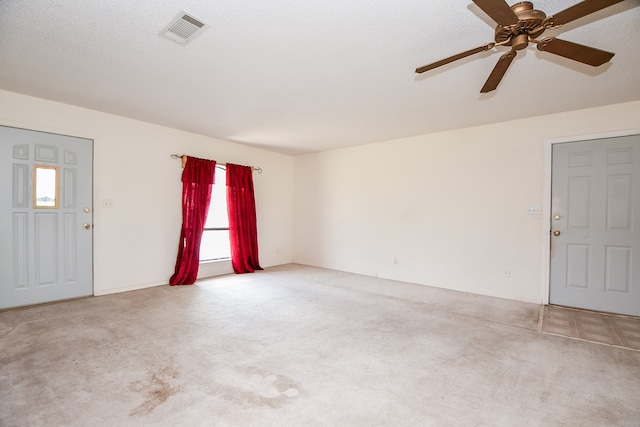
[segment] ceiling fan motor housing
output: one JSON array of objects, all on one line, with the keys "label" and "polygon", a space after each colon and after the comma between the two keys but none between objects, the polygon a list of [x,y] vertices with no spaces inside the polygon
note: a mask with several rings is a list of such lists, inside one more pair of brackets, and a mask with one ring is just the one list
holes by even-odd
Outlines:
[{"label": "ceiling fan motor housing", "polygon": [[539,10],[534,9],[532,3],[527,1],[512,4],[511,8],[520,21],[517,24],[504,26],[498,25],[495,31],[495,40],[497,44],[512,46],[513,50],[520,50],[526,48],[530,38],[535,38],[541,35],[545,29],[543,23],[546,18],[546,14]]}]

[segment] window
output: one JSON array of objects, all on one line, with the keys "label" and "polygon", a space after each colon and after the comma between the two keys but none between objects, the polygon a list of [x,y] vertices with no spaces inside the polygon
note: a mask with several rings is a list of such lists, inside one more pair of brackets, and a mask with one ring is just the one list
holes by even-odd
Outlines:
[{"label": "window", "polygon": [[200,249],[200,262],[230,259],[229,226],[226,195],[226,171],[222,168],[216,166],[215,175],[215,183],[212,189],[211,200]]},{"label": "window", "polygon": [[59,167],[54,166],[34,165],[34,175],[33,208],[50,208],[57,209],[58,207],[59,195]]}]

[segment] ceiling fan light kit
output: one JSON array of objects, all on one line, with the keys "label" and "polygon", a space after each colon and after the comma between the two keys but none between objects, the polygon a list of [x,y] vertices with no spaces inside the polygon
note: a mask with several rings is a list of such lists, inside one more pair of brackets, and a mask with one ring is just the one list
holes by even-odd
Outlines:
[{"label": "ceiling fan light kit", "polygon": [[551,16],[547,16],[543,11],[534,9],[533,3],[528,1],[520,2],[510,6],[503,0],[471,0],[498,24],[495,31],[494,42],[478,47],[415,69],[415,73],[422,73],[481,52],[490,50],[497,46],[510,46],[511,50],[501,56],[481,90],[483,94],[496,89],[519,50],[523,50],[531,43],[536,44],[538,50],[550,53],[592,66],[599,66],[609,61],[615,54],[553,37],[540,40],[538,38],[548,29],[554,29],[575,20],[620,2],[624,0],[585,0]]}]

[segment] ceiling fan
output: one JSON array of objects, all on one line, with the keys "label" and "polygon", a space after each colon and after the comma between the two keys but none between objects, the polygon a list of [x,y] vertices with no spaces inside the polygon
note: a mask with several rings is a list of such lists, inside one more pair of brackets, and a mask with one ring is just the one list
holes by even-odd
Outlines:
[{"label": "ceiling fan", "polygon": [[615,4],[624,0],[585,0],[551,16],[547,16],[544,12],[535,9],[532,3],[528,1],[520,2],[510,6],[503,0],[471,0],[498,24],[495,31],[495,41],[424,66],[417,68],[415,73],[422,73],[477,53],[490,50],[497,46],[511,46],[511,50],[501,56],[485,83],[480,92],[485,93],[495,90],[502,79],[518,51],[524,49],[531,43],[536,43],[538,50],[547,52],[593,66],[599,66],[607,62],[613,57],[614,53],[609,52],[552,37],[539,40],[538,38],[546,29],[554,29],[577,19]]}]

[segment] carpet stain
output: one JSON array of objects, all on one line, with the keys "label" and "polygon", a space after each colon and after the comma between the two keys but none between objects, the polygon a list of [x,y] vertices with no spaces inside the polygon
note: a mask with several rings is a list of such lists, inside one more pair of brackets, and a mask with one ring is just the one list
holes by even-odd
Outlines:
[{"label": "carpet stain", "polygon": [[130,412],[130,416],[136,416],[148,414],[164,402],[171,396],[175,394],[179,391],[180,387],[172,387],[169,382],[171,379],[175,379],[180,375],[175,369],[169,366],[156,372],[150,370],[143,381],[134,381],[130,386],[130,390],[142,394],[146,400],[140,405]]},{"label": "carpet stain", "polygon": [[240,371],[228,371],[218,375],[216,379],[215,394],[226,400],[245,407],[266,407],[277,408],[293,401],[301,394],[298,384],[285,376],[270,374],[254,368],[248,368]]}]

